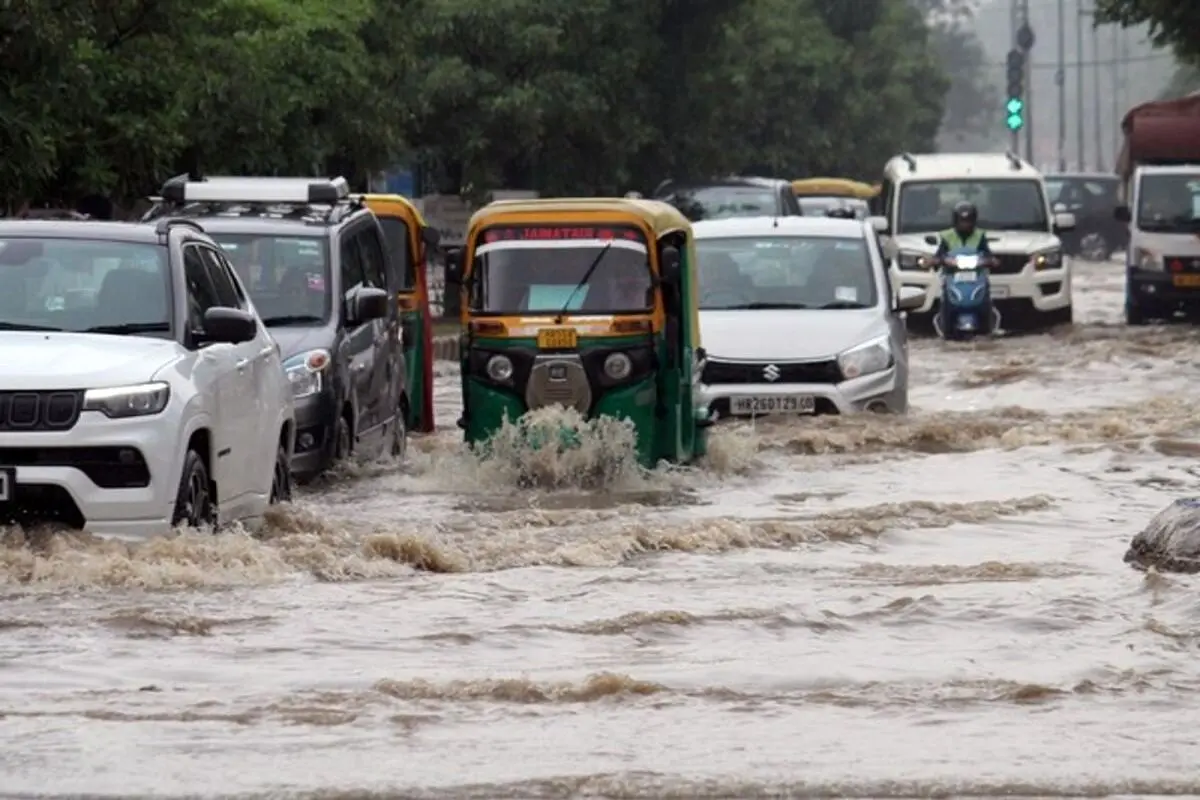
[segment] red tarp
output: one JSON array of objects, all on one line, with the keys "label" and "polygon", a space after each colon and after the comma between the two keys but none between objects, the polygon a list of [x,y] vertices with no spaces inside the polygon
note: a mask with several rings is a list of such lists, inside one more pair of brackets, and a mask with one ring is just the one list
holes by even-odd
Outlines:
[{"label": "red tarp", "polygon": [[1132,108],[1123,119],[1122,126],[1125,138],[1116,166],[1116,173],[1128,176],[1135,162],[1189,162],[1200,163],[1200,93],[1174,100],[1149,102]]}]

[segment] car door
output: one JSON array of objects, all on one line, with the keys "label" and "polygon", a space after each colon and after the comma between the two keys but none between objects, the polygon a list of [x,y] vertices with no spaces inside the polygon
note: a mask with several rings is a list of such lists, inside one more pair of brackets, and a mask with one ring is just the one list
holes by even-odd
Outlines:
[{"label": "car door", "polygon": [[400,406],[399,388],[403,385],[403,360],[396,290],[389,285],[386,266],[385,246],[379,224],[373,220],[355,232],[363,262],[365,286],[384,290],[389,295],[389,313],[387,317],[373,321],[372,330],[373,363],[371,369],[369,416],[373,430],[377,429],[381,437],[389,431]]},{"label": "car door", "polygon": [[[255,339],[233,346],[236,359],[235,365],[239,391],[239,427],[243,442],[254,442],[254,446],[240,462],[244,467],[242,490],[251,496],[262,495],[269,496],[276,452],[278,391],[272,391],[274,363],[271,357],[275,352],[275,347],[261,322]],[[201,252],[221,306],[251,312],[252,306],[222,252],[207,246],[201,246]]]},{"label": "car door", "polygon": [[[233,517],[238,516],[239,498],[245,469],[238,466],[247,455],[246,441],[239,436],[243,424],[239,419],[243,406],[241,381],[236,364],[238,356],[233,345],[222,343],[201,344],[199,358],[213,374],[213,396],[208,400],[211,411],[211,477],[217,484],[221,510]],[[201,244],[190,242],[183,245],[183,263],[187,297],[189,331],[202,332],[204,313],[210,308],[222,305],[205,264]]]},{"label": "car door", "polygon": [[362,322],[351,319],[352,304],[359,290],[367,284],[362,253],[357,237],[351,232],[344,232],[339,248],[340,276],[343,304],[342,315],[343,329],[338,346],[338,363],[346,365],[349,397],[355,409],[354,434],[356,443],[373,434],[370,413],[371,387],[373,378],[375,327],[372,321]]},{"label": "car door", "polygon": [[889,336],[897,362],[907,365],[907,343],[908,331],[904,313],[898,310],[899,294],[899,284],[884,253],[882,244],[876,232],[868,224],[867,229],[868,247],[877,263],[882,280],[880,296],[888,299],[885,312],[887,316]]}]

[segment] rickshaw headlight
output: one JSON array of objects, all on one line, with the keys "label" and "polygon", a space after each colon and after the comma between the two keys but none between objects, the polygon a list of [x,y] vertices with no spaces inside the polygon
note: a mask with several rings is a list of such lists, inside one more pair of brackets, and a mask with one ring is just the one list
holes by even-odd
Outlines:
[{"label": "rickshaw headlight", "polygon": [[604,372],[611,380],[624,380],[631,374],[633,365],[629,356],[623,353],[612,353],[606,359],[604,363]]},{"label": "rickshaw headlight", "polygon": [[503,355],[494,355],[487,363],[486,368],[486,372],[489,378],[494,381],[500,383],[509,381],[513,375],[513,365],[510,359]]}]

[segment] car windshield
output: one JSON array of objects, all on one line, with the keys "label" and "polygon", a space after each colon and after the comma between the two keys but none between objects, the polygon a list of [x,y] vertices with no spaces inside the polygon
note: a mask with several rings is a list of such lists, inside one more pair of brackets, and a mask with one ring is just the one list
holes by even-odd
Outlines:
[{"label": "car windshield", "polygon": [[1138,195],[1137,225],[1140,230],[1170,233],[1200,233],[1200,175],[1191,174],[1157,174],[1145,175],[1141,179]]},{"label": "car windshield", "polygon": [[254,234],[230,234],[214,233],[213,237],[226,253],[250,294],[257,311],[266,325],[318,325],[328,320],[332,309],[330,286],[330,267],[326,240],[315,237],[292,237]]},{"label": "car windshield", "polygon": [[484,232],[475,251],[471,298],[472,308],[478,312],[494,314],[556,314],[565,310],[586,314],[633,313],[649,310],[653,304],[652,277],[645,240],[641,233],[631,228],[563,227],[492,228]]},{"label": "car windshield", "polygon": [[900,190],[897,233],[902,234],[935,232],[951,226],[953,207],[962,200],[974,204],[978,212],[977,224],[982,230],[1050,232],[1050,226],[1041,182],[1033,179],[980,179],[976,180],[912,181],[903,183]]},{"label": "car windshield", "polygon": [[169,338],[173,336],[171,306],[171,283],[166,248],[153,244],[67,238],[13,238],[0,238],[0,330],[34,330],[107,333]]},{"label": "car windshield", "polygon": [[864,219],[869,215],[869,207],[867,202],[859,198],[851,198],[831,196],[801,196],[797,198],[804,216],[825,216],[830,209],[843,208],[853,211],[855,218]]},{"label": "car windshield", "polygon": [[875,306],[878,296],[875,275],[865,241],[861,238],[812,236],[721,238],[697,240],[700,310],[785,309],[855,309]]},{"label": "car windshield", "polygon": [[770,189],[751,186],[715,186],[678,188],[663,199],[677,208],[692,221],[738,217],[772,216],[779,213],[776,193]]}]

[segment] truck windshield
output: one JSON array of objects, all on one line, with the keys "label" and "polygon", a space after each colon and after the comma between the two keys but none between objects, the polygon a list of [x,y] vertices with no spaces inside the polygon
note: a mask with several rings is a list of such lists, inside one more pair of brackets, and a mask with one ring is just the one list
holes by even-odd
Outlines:
[{"label": "truck windshield", "polygon": [[166,248],[155,244],[62,238],[0,238],[0,330],[30,330],[88,332],[168,338],[172,337],[171,284]]},{"label": "truck windshield", "polygon": [[1137,228],[1146,231],[1176,233],[1200,233],[1200,173],[1189,173],[1144,175],[1141,179],[1138,193]]},{"label": "truck windshield", "polygon": [[294,325],[319,325],[327,321],[331,312],[330,269],[327,244],[324,239],[313,237],[291,237],[255,234],[231,234],[213,233],[213,238],[223,248],[250,294],[257,310],[267,326]]},{"label": "truck windshield", "polygon": [[635,313],[648,311],[653,304],[652,277],[644,236],[632,229],[564,227],[494,228],[484,232],[475,253],[471,284],[471,308],[485,314],[554,314],[564,310],[587,314]]},{"label": "truck windshield", "polygon": [[1051,228],[1047,213],[1047,206],[1041,181],[1033,179],[997,179],[910,181],[901,184],[896,232],[900,234],[929,233],[950,227],[954,205],[963,200],[973,203],[978,211],[978,227],[984,230],[1049,232]]}]

